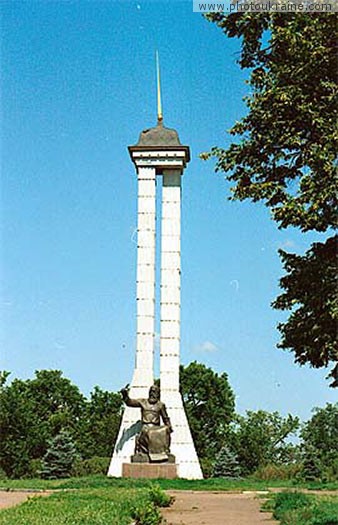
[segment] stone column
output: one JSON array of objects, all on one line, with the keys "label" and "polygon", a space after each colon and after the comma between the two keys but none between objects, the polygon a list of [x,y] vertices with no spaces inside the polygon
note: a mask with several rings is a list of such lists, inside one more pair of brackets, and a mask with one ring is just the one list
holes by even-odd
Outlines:
[{"label": "stone column", "polygon": [[134,375],[132,383],[132,391],[130,395],[137,397],[147,397],[149,388],[153,383],[155,323],[155,253],[156,231],[156,172],[154,167],[138,167],[138,221],[137,244],[137,325],[136,358]]},{"label": "stone column", "polygon": [[[130,387],[130,398],[146,398],[150,387],[153,383],[155,324],[155,252],[156,230],[156,171],[154,167],[138,167],[138,218],[137,241],[137,328],[135,368]],[[140,411],[131,407],[125,407],[122,420],[111,463],[109,468],[108,475],[118,477],[122,476],[122,463],[129,463],[134,452],[135,436],[140,430]]]},{"label": "stone column", "polygon": [[162,203],[161,260],[161,320],[160,365],[161,399],[166,404],[174,431],[171,438],[171,452],[175,455],[179,478],[202,479],[202,473],[192,438],[179,389],[180,342],[181,268],[181,170],[163,170]]},{"label": "stone column", "polygon": [[161,331],[160,372],[162,396],[167,397],[170,392],[179,392],[180,339],[180,298],[181,276],[181,232],[181,173],[177,170],[164,170],[163,175],[162,199],[161,252]]}]

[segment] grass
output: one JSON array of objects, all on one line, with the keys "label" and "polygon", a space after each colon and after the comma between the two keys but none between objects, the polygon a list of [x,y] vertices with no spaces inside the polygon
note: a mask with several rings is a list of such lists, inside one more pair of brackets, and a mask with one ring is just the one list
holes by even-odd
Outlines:
[{"label": "grass", "polygon": [[[0,525],[129,525],[133,521],[139,525],[158,525],[161,519],[158,507],[170,504],[170,499],[161,489],[200,490],[264,490],[274,487],[294,489],[294,484],[290,481],[260,481],[252,479],[235,480],[213,479],[193,481],[183,480],[160,480],[156,481],[109,478],[101,475],[93,476],[55,480],[28,479],[16,480],[0,480],[0,488],[7,490],[20,489],[43,489],[56,490],[49,497],[32,496],[26,503],[0,511]],[[338,525],[338,497],[318,496],[287,491],[272,496],[264,506],[267,510],[271,510],[282,525]],[[337,484],[332,483],[327,485],[303,484],[302,488],[337,489]]]},{"label": "grass", "polygon": [[171,500],[157,487],[153,485],[149,488],[132,489],[118,487],[90,489],[81,489],[74,491],[68,491],[57,492],[47,497],[34,496],[24,503],[14,507],[0,511],[0,525],[108,525],[129,525],[134,520],[140,525],[158,525],[161,520],[158,505],[167,506]]},{"label": "grass", "polygon": [[280,521],[280,525],[338,525],[338,496],[313,495],[296,492],[283,492],[272,496],[264,504],[262,508],[269,511],[273,512],[273,517]]},{"label": "grass", "polygon": [[[304,488],[320,490],[325,489],[338,490],[338,482],[326,483],[301,483],[290,480],[274,480],[266,481],[249,478],[235,480],[216,478],[217,479],[195,480],[193,481],[181,479],[171,480],[157,480],[157,482],[163,489],[182,490],[255,490],[266,490],[273,487],[288,488]],[[144,488],[149,487],[151,483],[146,480],[136,480],[117,478],[109,478],[103,475],[97,475],[95,476],[80,477],[58,480],[27,479],[9,480],[11,479],[0,480],[0,489],[52,489],[79,489],[116,488]]]}]

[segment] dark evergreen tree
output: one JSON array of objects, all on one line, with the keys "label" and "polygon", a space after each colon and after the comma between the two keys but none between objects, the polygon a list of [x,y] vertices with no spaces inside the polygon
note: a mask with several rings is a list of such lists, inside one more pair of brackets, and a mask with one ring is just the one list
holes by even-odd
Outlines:
[{"label": "dark evergreen tree", "polygon": [[303,476],[307,479],[338,480],[338,404],[328,404],[324,407],[314,409],[312,418],[306,422],[301,431],[301,444],[303,455]]},{"label": "dark evergreen tree", "polygon": [[321,479],[321,466],[320,459],[318,458],[316,449],[311,446],[307,446],[304,452],[304,457],[303,462],[302,475],[303,479],[307,481],[313,481]]},{"label": "dark evergreen tree", "polygon": [[240,478],[240,468],[236,454],[226,445],[222,447],[222,448],[216,457],[216,460],[213,471],[213,477],[234,478]]},{"label": "dark evergreen tree", "polygon": [[53,438],[50,442],[46,453],[43,458],[43,466],[41,472],[41,477],[48,479],[66,478],[70,476],[71,470],[74,462],[78,455],[76,449],[75,445],[70,435],[67,431],[63,430]]}]

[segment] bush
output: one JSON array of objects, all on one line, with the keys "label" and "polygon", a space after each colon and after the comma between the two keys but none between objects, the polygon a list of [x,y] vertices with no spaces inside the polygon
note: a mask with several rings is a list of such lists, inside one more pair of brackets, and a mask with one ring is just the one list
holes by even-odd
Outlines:
[{"label": "bush", "polygon": [[31,459],[29,463],[27,474],[24,476],[27,478],[36,478],[40,477],[41,472],[43,464],[41,459]]},{"label": "bush", "polygon": [[164,492],[159,485],[156,484],[151,486],[148,492],[151,500],[157,507],[168,507],[172,504],[173,498]]},{"label": "bush", "polygon": [[338,480],[338,458],[334,460],[333,460],[331,464],[327,466],[323,467],[322,474],[322,481],[327,482],[333,482]]},{"label": "bush", "polygon": [[310,525],[338,525],[338,505],[332,502],[327,501],[320,504],[314,509],[313,516],[309,524]]},{"label": "bush", "polygon": [[200,458],[200,463],[204,478],[210,478],[212,475],[213,470],[215,461],[209,458],[204,457]]},{"label": "bush", "polygon": [[297,479],[302,471],[302,466],[299,464],[279,465],[271,464],[258,468],[252,475],[254,479],[266,481],[275,480],[284,480]]},{"label": "bush", "polygon": [[81,459],[76,459],[73,465],[71,475],[77,477],[87,476],[101,474],[106,475],[108,470],[111,458],[107,457],[94,456],[93,458],[83,460]]},{"label": "bush", "polygon": [[338,497],[332,497],[318,496],[292,492],[285,492],[279,494],[274,497],[272,509],[270,503],[264,505],[265,510],[273,510],[273,516],[279,520],[281,525],[338,525]]},{"label": "bush", "polygon": [[297,492],[283,492],[276,495],[274,511],[273,515],[276,519],[281,520],[286,512],[289,512],[293,510],[302,508],[307,507],[313,502],[313,497],[309,495]]},{"label": "bush", "polygon": [[149,502],[145,505],[139,505],[135,506],[132,510],[132,518],[136,521],[137,525],[158,525],[161,523],[162,519],[160,512],[153,502]]}]

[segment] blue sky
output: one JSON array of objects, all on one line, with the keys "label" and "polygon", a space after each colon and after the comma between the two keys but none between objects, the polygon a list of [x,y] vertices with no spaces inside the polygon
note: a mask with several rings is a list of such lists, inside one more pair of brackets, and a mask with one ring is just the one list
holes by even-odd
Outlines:
[{"label": "blue sky", "polygon": [[236,394],[238,411],[262,409],[289,412],[308,419],[312,406],[322,406],[336,397],[324,379],[326,371],[294,366],[292,354],[275,349],[278,340],[277,323],[286,317],[268,306],[278,293],[278,278],[283,274],[277,251],[278,247],[302,253],[316,236],[301,234],[295,230],[279,231],[262,204],[229,203],[223,175],[213,173],[213,162],[201,162],[197,155],[215,145],[229,144],[228,128],[246,112],[241,98],[247,93],[246,74],[238,68],[239,41],[227,39],[218,29],[194,12],[189,1],[124,1],[2,2],[2,193],[2,337],[1,368],[12,371],[12,377],[31,377],[35,369],[60,368],[87,394],[96,385],[115,391],[131,380],[134,360],[136,308],[135,294],[136,252],[136,176],[126,148],[135,143],[141,130],[156,124],[154,49],[160,51],[165,124],[178,130],[182,143],[190,145],[192,159],[183,177],[182,254],[182,363],[199,360],[219,372],[226,371]]}]

